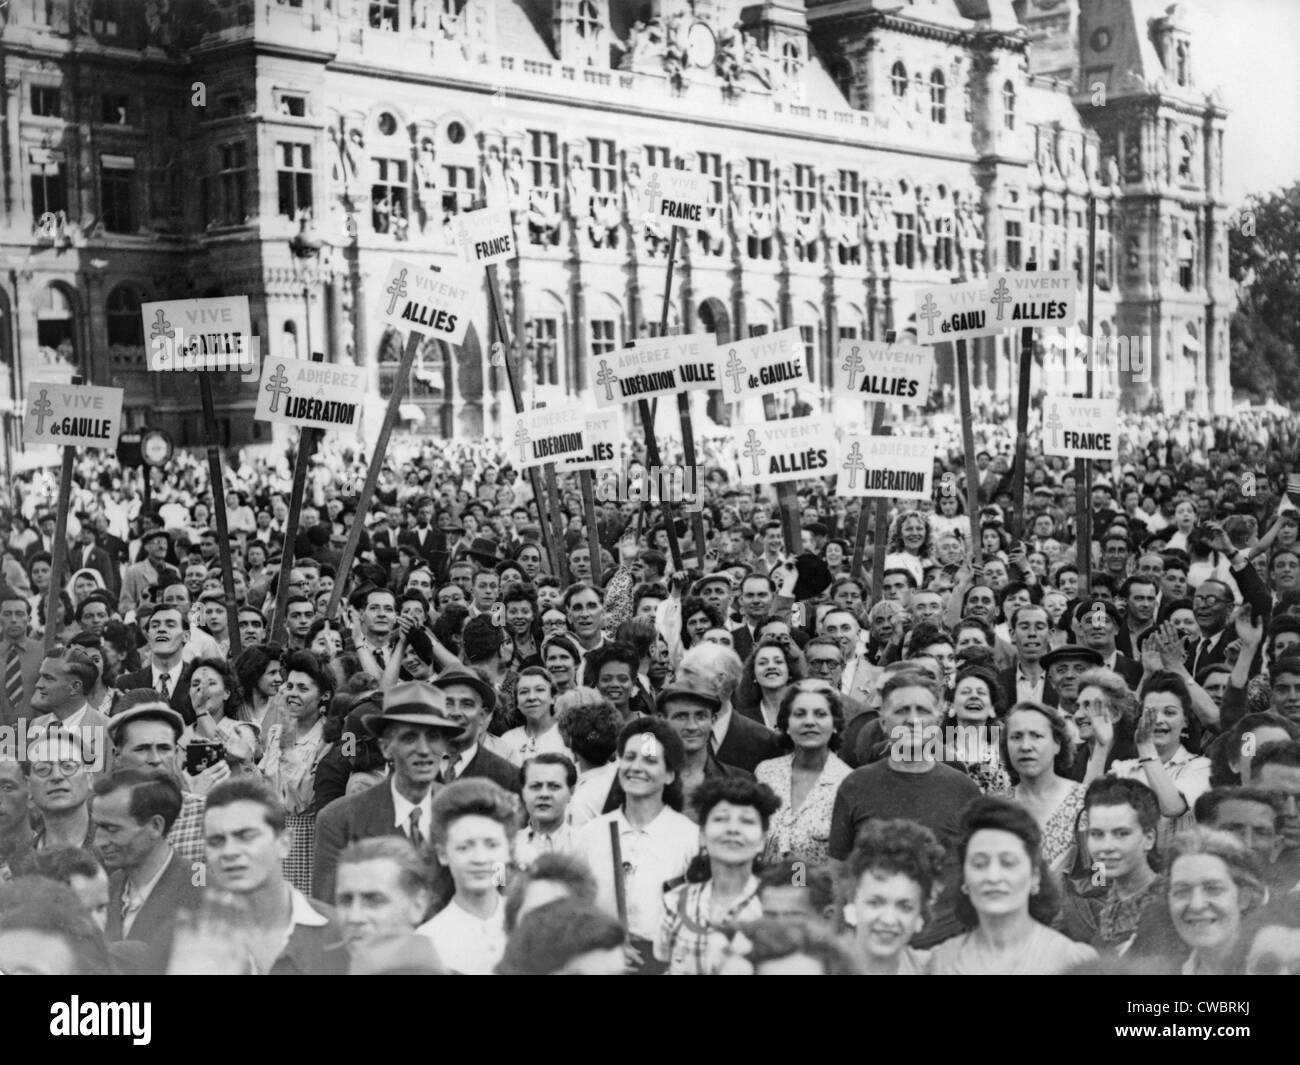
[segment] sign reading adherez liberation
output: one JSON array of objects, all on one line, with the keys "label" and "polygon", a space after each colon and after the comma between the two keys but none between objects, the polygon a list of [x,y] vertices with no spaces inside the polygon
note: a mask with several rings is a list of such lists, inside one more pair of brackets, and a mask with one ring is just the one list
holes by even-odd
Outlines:
[{"label": "sign reading adherez liberation", "polygon": [[507,421],[508,436],[507,441],[511,461],[519,468],[537,467],[569,457],[585,456],[589,447],[586,435],[586,410],[578,406],[532,409],[515,415]]},{"label": "sign reading adherez liberation", "polygon": [[588,357],[588,368],[598,407],[618,406],[634,401],[691,389],[714,387],[711,337],[701,336],[648,338],[637,341],[633,347]]},{"label": "sign reading adherez liberation", "polygon": [[836,490],[838,495],[869,497],[930,499],[934,457],[933,439],[849,433],[841,441],[836,462]]},{"label": "sign reading adherez liberation", "polygon": [[364,371],[350,366],[315,363],[301,360],[268,358],[264,361],[254,417],[259,420],[286,423],[326,430],[359,429],[365,383]]},{"label": "sign reading adherez liberation", "polygon": [[824,417],[810,417],[732,426],[733,442],[739,456],[740,479],[742,484],[768,484],[829,475],[834,472],[835,440],[832,420]]},{"label": "sign reading adherez liberation", "polygon": [[409,261],[394,259],[386,277],[379,306],[380,317],[383,322],[403,331],[412,330],[456,344],[463,343],[469,325],[473,287],[464,265],[440,267],[431,264],[423,266]]}]

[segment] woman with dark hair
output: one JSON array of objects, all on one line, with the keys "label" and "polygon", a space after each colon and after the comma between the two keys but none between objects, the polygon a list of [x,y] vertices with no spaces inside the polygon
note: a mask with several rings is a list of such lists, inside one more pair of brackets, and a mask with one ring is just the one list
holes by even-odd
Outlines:
[{"label": "woman with dark hair", "polygon": [[663,884],[684,877],[699,848],[699,828],[679,810],[683,802],[680,775],[685,756],[680,739],[663,719],[649,716],[634,718],[623,727],[618,739],[616,776],[625,798],[618,809],[595,818],[580,829],[574,839],[574,853],[585,859],[596,877],[600,907],[624,920],[629,933],[629,960],[640,973],[662,973],[667,966],[654,960],[653,941],[663,922]]},{"label": "woman with dark hair", "polygon": [[1258,858],[1233,835],[1199,827],[1174,837],[1168,874],[1168,906],[1174,929],[1190,953],[1180,969],[1183,975],[1231,975],[1241,958],[1239,950],[1244,919],[1264,905],[1268,896]]},{"label": "woman with dark hair", "polygon": [[579,686],[577,680],[577,671],[582,661],[582,655],[576,642],[568,633],[560,632],[548,636],[542,641],[541,652],[543,666],[555,682],[558,696]]},{"label": "woman with dark hair", "polygon": [[291,850],[283,863],[285,876],[305,894],[309,894],[314,852],[314,788],[316,768],[331,746],[324,738],[325,717],[335,690],[334,676],[321,660],[306,650],[287,654],[283,663],[284,678],[279,691],[283,715],[263,737],[265,753],[258,767],[275,790],[286,811],[286,823],[291,832]]},{"label": "woman with dark hair", "polygon": [[195,715],[194,723],[187,726],[176,744],[183,751],[194,741],[223,743],[228,759],[245,766],[255,766],[261,754],[259,728],[250,721],[235,672],[227,660],[204,658],[195,661],[191,670],[189,692]]},{"label": "woman with dark hair", "polygon": [[553,752],[572,758],[559,731],[555,711],[556,684],[551,675],[541,666],[528,666],[515,679],[514,705],[522,724],[505,732],[501,738],[507,759],[517,766],[522,766],[530,757],[543,752]]},{"label": "woman with dark hair", "polygon": [[[1018,804],[994,797],[981,797],[970,804],[963,814],[957,844],[961,894],[957,900],[956,915],[970,931],[942,942],[932,953],[931,970],[935,975],[1053,975],[1098,957],[1094,947],[1074,942],[1048,926],[1057,909],[1056,885],[1042,853],[1043,838],[1035,818]],[[1022,702],[1011,713],[1012,720],[1024,712]]]},{"label": "woman with dark hair", "polygon": [[47,596],[52,573],[52,555],[46,551],[38,551],[30,556],[26,562],[28,581],[33,593],[28,598],[34,614],[41,608],[41,604]]},{"label": "woman with dark hair", "polygon": [[688,883],[669,891],[664,897],[664,916],[653,947],[658,961],[667,962],[669,975],[716,975],[740,926],[761,919],[760,882],[753,869],[763,849],[772,816],[782,802],[765,784],[741,777],[709,777],[695,791],[691,800],[698,817],[701,840],[707,861],[707,877],[702,882]]},{"label": "woman with dark hair", "polygon": [[539,647],[541,638],[536,592],[531,584],[512,582],[505,585],[501,598],[505,626],[510,632],[514,642],[514,652],[508,668],[516,670],[540,664]]},{"label": "woman with dark hair", "polygon": [[117,676],[136,671],[141,667],[137,639],[137,631],[116,619],[110,619],[100,636],[105,658],[105,664],[115,681]]},{"label": "woman with dark hair", "polygon": [[1156,619],[1157,627],[1162,627],[1167,622],[1173,625],[1185,641],[1193,641],[1200,638],[1200,630],[1196,620],[1192,602],[1189,598],[1173,599],[1162,604]]},{"label": "woman with dark hair", "polygon": [[803,678],[802,660],[790,643],[769,637],[758,642],[745,662],[732,706],[745,715],[772,729],[777,730],[777,719],[784,694],[790,684]]},{"label": "woman with dark hair", "polygon": [[913,949],[908,945],[927,921],[934,888],[940,881],[945,852],[930,829],[910,820],[875,820],[864,826],[846,864],[843,886],[845,923],[853,930],[853,944],[866,975],[925,975],[930,969],[930,952]]},{"label": "woman with dark hair", "polygon": [[844,575],[851,563],[851,548],[847,540],[839,538],[832,538],[827,541],[823,548],[821,553],[833,580],[838,576]]},{"label": "woman with dark hair", "polygon": [[944,763],[962,771],[975,782],[983,794],[1010,798],[1013,788],[1011,776],[1003,760],[1001,748],[995,737],[998,724],[1006,713],[1006,699],[996,673],[991,667],[969,664],[958,671],[949,713],[956,726],[945,745]]},{"label": "woman with dark hair", "polygon": [[234,662],[234,669],[247,709],[247,719],[259,727],[264,739],[281,717],[278,696],[283,678],[281,660],[283,651],[279,644],[256,644],[244,648]]},{"label": "woman with dark hair", "polygon": [[1279,714],[1268,712],[1247,714],[1227,732],[1214,741],[1208,750],[1211,761],[1210,782],[1212,788],[1242,784],[1242,767],[1249,764],[1250,755],[1268,742],[1300,739],[1300,728]]},{"label": "woman with dark hair", "polygon": [[1085,792],[1085,786],[1064,776],[1073,759],[1065,719],[1057,708],[1029,700],[1016,703],[1007,716],[1003,737],[1005,763],[1018,775],[1018,783],[1008,798],[1030,814],[1040,828],[1042,858],[1055,874],[1070,869],[1077,851],[1075,831]]},{"label": "woman with dark hair", "polygon": [[[55,625],[59,641],[66,643],[79,631],[75,621],[72,600],[66,591],[61,591],[58,596],[58,609]],[[43,635],[47,628],[46,615],[47,596],[41,595],[36,607],[36,615],[32,630],[34,635]]]},{"label": "woman with dark hair", "polygon": [[780,746],[791,753],[759,763],[754,770],[757,781],[768,786],[782,802],[773,821],[763,861],[801,860],[812,866],[829,862],[828,848],[834,800],[840,784],[853,770],[833,753],[839,746],[845,725],[839,691],[822,679],[807,679],[789,685],[781,701],[776,720]]}]

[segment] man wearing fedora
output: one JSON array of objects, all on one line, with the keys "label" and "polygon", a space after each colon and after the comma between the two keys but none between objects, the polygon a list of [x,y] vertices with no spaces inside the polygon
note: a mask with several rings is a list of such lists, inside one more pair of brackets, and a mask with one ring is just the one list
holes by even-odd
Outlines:
[{"label": "man wearing fedora", "polygon": [[377,738],[382,754],[392,768],[389,778],[361,792],[334,800],[319,814],[316,825],[312,896],[323,901],[335,899],[335,878],[339,855],[351,842],[376,836],[403,835],[421,852],[428,841],[433,796],[440,786],[437,781],[442,758],[459,726],[445,714],[446,700],[442,691],[423,681],[395,683],[383,696],[382,712],[363,714],[362,725]]},{"label": "man wearing fedora", "polygon": [[449,737],[447,753],[443,755],[439,779],[444,784],[467,777],[485,777],[516,794],[520,789],[519,769],[507,760],[485,749],[479,741],[496,706],[497,698],[495,690],[473,670],[458,664],[445,669],[432,683],[444,697],[444,717],[460,727],[460,731]]},{"label": "man wearing fedora", "polygon": [[164,576],[179,580],[179,573],[165,561],[170,547],[170,538],[165,529],[156,528],[145,533],[141,540],[141,550],[144,556],[141,560],[127,567],[123,574],[121,593],[119,599],[119,610],[124,616],[138,609],[150,589],[163,582]]}]

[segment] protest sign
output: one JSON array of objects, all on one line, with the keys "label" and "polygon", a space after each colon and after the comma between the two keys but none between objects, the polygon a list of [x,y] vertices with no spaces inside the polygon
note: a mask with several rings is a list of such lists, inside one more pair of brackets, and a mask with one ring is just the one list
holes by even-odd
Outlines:
[{"label": "protest sign", "polygon": [[595,411],[585,410],[584,433],[588,449],[580,456],[560,460],[559,465],[564,471],[581,470],[596,470],[612,466],[618,457],[623,438],[622,412],[618,407]]},{"label": "protest sign", "polygon": [[802,339],[797,327],[717,347],[715,355],[718,378],[722,383],[724,398],[729,402],[738,402],[749,396],[758,396],[810,384]]},{"label": "protest sign", "polygon": [[588,370],[598,408],[611,407],[660,395],[675,394],[680,388],[677,364],[676,344],[668,342],[679,338],[647,338],[630,347],[588,356]]},{"label": "protest sign", "polygon": [[900,405],[923,405],[928,401],[935,361],[933,348],[910,345],[870,342],[854,339],[843,339],[839,343],[833,378],[833,393],[862,399]]},{"label": "protest sign", "polygon": [[122,422],[123,389],[75,384],[64,384],[36,381],[29,385],[22,439],[25,444],[50,444],[68,447],[88,447],[111,450],[116,448]]},{"label": "protest sign", "polygon": [[1090,399],[1048,395],[1043,399],[1043,422],[1042,443],[1044,455],[1113,461],[1118,459],[1118,439],[1119,433],[1118,398]]},{"label": "protest sign", "polygon": [[219,372],[233,370],[247,371],[254,368],[258,350],[253,341],[248,296],[158,301],[141,304],[141,315],[146,331],[150,371],[200,371]]},{"label": "protest sign", "polygon": [[1039,272],[1035,271],[1016,271],[993,275],[989,280],[989,304],[993,309],[993,321],[1001,328],[1041,325],[1070,325],[1074,322],[1077,280],[1070,271]]},{"label": "protest sign", "polygon": [[456,238],[462,260],[475,265],[485,266],[517,258],[518,252],[513,224],[509,210],[504,207],[490,206],[458,214],[455,223]]},{"label": "protest sign", "polygon": [[704,174],[662,167],[647,167],[645,191],[649,206],[644,216],[646,220],[662,221],[688,228],[702,228],[706,226],[708,209],[713,203],[709,177]]},{"label": "protest sign", "polygon": [[506,418],[507,438],[512,462],[522,469],[545,465],[565,458],[586,456],[588,449],[585,433],[587,411],[578,405],[562,408],[545,407],[526,410]]},{"label": "protest sign", "polygon": [[380,321],[402,331],[413,330],[455,344],[463,342],[468,329],[472,307],[473,286],[467,267],[440,267],[430,264],[424,266],[405,260],[393,259],[382,287],[383,296],[378,307]]},{"label": "protest sign", "polygon": [[807,417],[737,425],[732,428],[732,440],[739,456],[740,480],[743,485],[770,484],[829,475],[834,472],[835,439],[832,420],[822,417]]},{"label": "protest sign", "polygon": [[840,443],[836,460],[837,494],[845,496],[930,499],[935,450],[933,439],[859,433],[846,433]]},{"label": "protest sign", "polygon": [[916,310],[918,344],[929,345],[976,337],[994,335],[1006,327],[995,321],[990,311],[988,282],[981,281],[966,284],[933,286],[922,289],[917,293]]},{"label": "protest sign", "polygon": [[328,430],[348,429],[359,430],[365,386],[365,371],[349,365],[327,364],[286,358],[268,359],[264,362],[254,417],[260,420]]}]

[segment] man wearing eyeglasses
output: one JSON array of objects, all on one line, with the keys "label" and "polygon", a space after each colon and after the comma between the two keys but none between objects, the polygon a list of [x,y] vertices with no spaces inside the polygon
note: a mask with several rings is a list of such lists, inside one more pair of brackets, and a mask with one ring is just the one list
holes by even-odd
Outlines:
[{"label": "man wearing eyeglasses", "polygon": [[93,829],[89,809],[92,781],[80,737],[62,731],[29,744],[26,768],[31,801],[42,820],[32,846],[38,851],[64,847],[78,847],[92,851]]},{"label": "man wearing eyeglasses", "polygon": [[[1235,639],[1235,628],[1227,623],[1234,604],[1234,592],[1225,582],[1216,578],[1201,581],[1192,593],[1193,611],[1201,636],[1188,650],[1187,667],[1192,676],[1197,676],[1203,668],[1226,661],[1228,645]],[[1221,526],[1211,525],[1206,527],[1208,545],[1213,549],[1231,557],[1231,572],[1243,598],[1249,603],[1255,615],[1262,617],[1266,625],[1271,611],[1271,597],[1252,565],[1248,551],[1235,549]],[[1258,659],[1251,668],[1256,671],[1259,666]]]},{"label": "man wearing eyeglasses", "polygon": [[[829,634],[812,638],[803,649],[810,677],[827,680],[840,693],[845,723],[870,711],[866,701],[856,695],[844,693],[843,687],[844,665],[844,653],[839,639]],[[860,663],[858,672],[863,673],[865,682],[869,687],[875,671]],[[830,611],[827,616],[837,615],[836,620],[842,621],[843,611]]]}]

